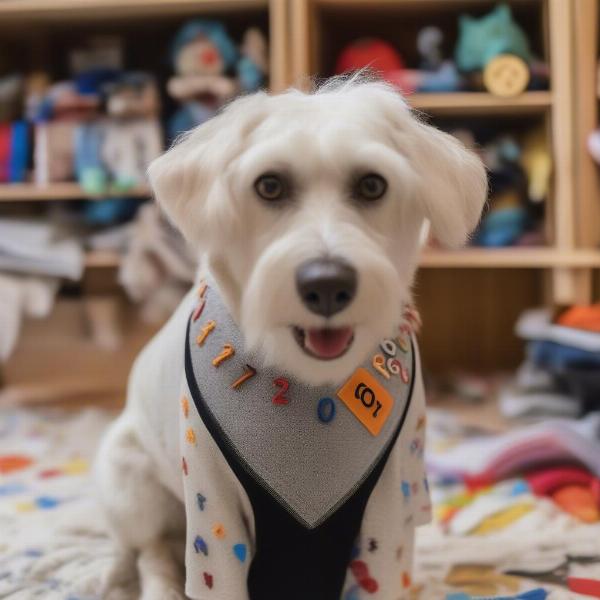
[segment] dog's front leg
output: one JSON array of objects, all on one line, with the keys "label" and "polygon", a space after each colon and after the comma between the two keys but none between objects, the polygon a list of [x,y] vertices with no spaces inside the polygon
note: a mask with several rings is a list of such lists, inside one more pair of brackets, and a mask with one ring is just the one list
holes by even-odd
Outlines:
[{"label": "dog's front leg", "polygon": [[181,556],[177,557],[169,541],[176,539],[183,540],[185,535],[185,514],[183,505],[156,478],[157,468],[152,459],[142,446],[125,412],[113,425],[104,439],[99,452],[96,469],[100,500],[111,531],[119,545],[120,552],[113,570],[106,583],[102,596],[105,600],[130,599],[131,580],[135,578],[135,558],[137,558],[142,600],[184,600],[184,576]]}]

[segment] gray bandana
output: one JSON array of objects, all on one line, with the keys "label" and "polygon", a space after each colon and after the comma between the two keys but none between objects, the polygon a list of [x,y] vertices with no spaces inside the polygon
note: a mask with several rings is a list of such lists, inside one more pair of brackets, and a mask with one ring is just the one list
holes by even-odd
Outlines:
[{"label": "gray bandana", "polygon": [[343,385],[311,387],[272,367],[265,367],[260,356],[246,352],[243,336],[221,299],[213,283],[201,285],[198,306],[190,318],[187,343],[189,352],[186,362],[186,374],[190,390],[200,392],[192,394],[200,412],[208,416],[244,467],[272,496],[306,527],[314,528],[328,518],[366,479],[395,436],[407,411],[412,389],[414,362],[410,333],[405,330],[382,343]]}]

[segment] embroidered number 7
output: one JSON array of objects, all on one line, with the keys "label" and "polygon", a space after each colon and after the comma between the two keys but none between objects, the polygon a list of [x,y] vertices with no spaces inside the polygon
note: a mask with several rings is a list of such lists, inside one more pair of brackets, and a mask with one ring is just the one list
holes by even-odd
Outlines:
[{"label": "embroidered number 7", "polygon": [[290,385],[288,380],[284,378],[280,377],[275,379],[273,383],[282,389],[273,397],[272,403],[278,405],[285,405],[289,403],[289,399],[285,397],[285,394],[288,390]]},{"label": "embroidered number 7", "polygon": [[223,351],[212,360],[213,366],[217,367],[223,362],[228,359],[235,354],[235,348],[230,344],[225,344],[223,347]]}]

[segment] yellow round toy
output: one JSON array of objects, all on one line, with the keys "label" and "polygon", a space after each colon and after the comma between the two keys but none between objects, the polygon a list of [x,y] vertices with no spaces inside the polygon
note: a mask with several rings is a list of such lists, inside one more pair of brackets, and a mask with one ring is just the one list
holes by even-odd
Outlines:
[{"label": "yellow round toy", "polygon": [[486,66],[483,73],[483,80],[485,88],[491,93],[497,96],[504,97],[513,97],[518,95],[525,91],[529,82],[530,76],[529,68],[524,60],[514,55],[506,54],[502,54],[492,59]]}]

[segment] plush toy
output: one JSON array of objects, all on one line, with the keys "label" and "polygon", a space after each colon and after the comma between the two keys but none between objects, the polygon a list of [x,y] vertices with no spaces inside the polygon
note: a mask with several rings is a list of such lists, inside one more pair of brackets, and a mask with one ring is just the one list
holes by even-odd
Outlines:
[{"label": "plush toy", "polygon": [[173,44],[172,55],[172,63],[176,74],[169,80],[167,87],[169,94],[183,106],[174,114],[169,124],[169,136],[173,139],[179,134],[202,123],[214,115],[220,106],[240,92],[255,91],[264,83],[267,73],[267,45],[263,34],[257,29],[250,29],[246,32],[241,48],[238,49],[222,24],[216,21],[194,20],[184,25],[178,33]]},{"label": "plush toy", "polygon": [[480,147],[480,154],[489,172],[490,188],[490,198],[487,210],[474,237],[474,242],[478,245],[488,247],[503,247],[519,243],[526,231],[531,227],[532,219],[527,203],[527,176],[522,164],[522,147],[518,140],[512,135],[505,134],[491,139]]},{"label": "plush toy", "polygon": [[452,92],[460,90],[463,86],[463,81],[453,61],[444,59],[441,47],[444,39],[442,31],[438,27],[428,26],[420,30],[417,37],[417,47],[421,58],[420,67],[417,79],[416,92]]},{"label": "plush toy", "polygon": [[404,60],[397,50],[390,44],[383,40],[375,38],[360,38],[344,48],[338,57],[335,69],[336,74],[340,74],[367,68],[377,73],[385,80],[401,89],[406,93],[414,92],[414,84],[407,79]]},{"label": "plush toy", "polygon": [[141,72],[124,72],[115,80],[103,86],[103,103],[107,112],[102,120],[81,124],[76,133],[76,160],[78,180],[88,193],[99,195],[116,192],[124,196],[107,199],[103,203],[93,202],[87,203],[85,212],[86,220],[94,224],[107,224],[122,221],[131,218],[139,206],[139,201],[126,196],[130,190],[145,183],[147,166],[163,151],[162,133],[159,121],[160,101],[156,82],[151,75]]},{"label": "plush toy", "polygon": [[526,89],[530,79],[529,66],[533,59],[528,39],[521,27],[513,20],[510,6],[501,3],[492,12],[478,19],[467,15],[459,17],[459,34],[455,52],[455,61],[459,70],[466,73],[483,70],[483,82],[488,91],[497,95],[506,96],[518,95]]},{"label": "plush toy", "polygon": [[418,42],[419,50],[422,54],[422,64],[433,68],[432,70],[422,69],[407,69],[402,57],[392,45],[381,39],[369,38],[360,38],[342,50],[337,60],[335,70],[337,74],[368,68],[376,72],[384,79],[406,94],[417,92],[432,92],[455,91],[461,87],[460,77],[452,61],[442,61],[439,47],[441,32],[433,28],[426,28],[420,34]]},{"label": "plush toy", "polygon": [[104,139],[102,143],[102,158],[113,184],[117,189],[125,192],[131,188],[144,183],[146,179],[145,173],[150,162],[162,152],[163,148],[161,131],[158,117],[160,106],[158,90],[154,78],[146,73],[135,72],[123,74],[117,81],[105,87],[107,113],[108,117]]}]

